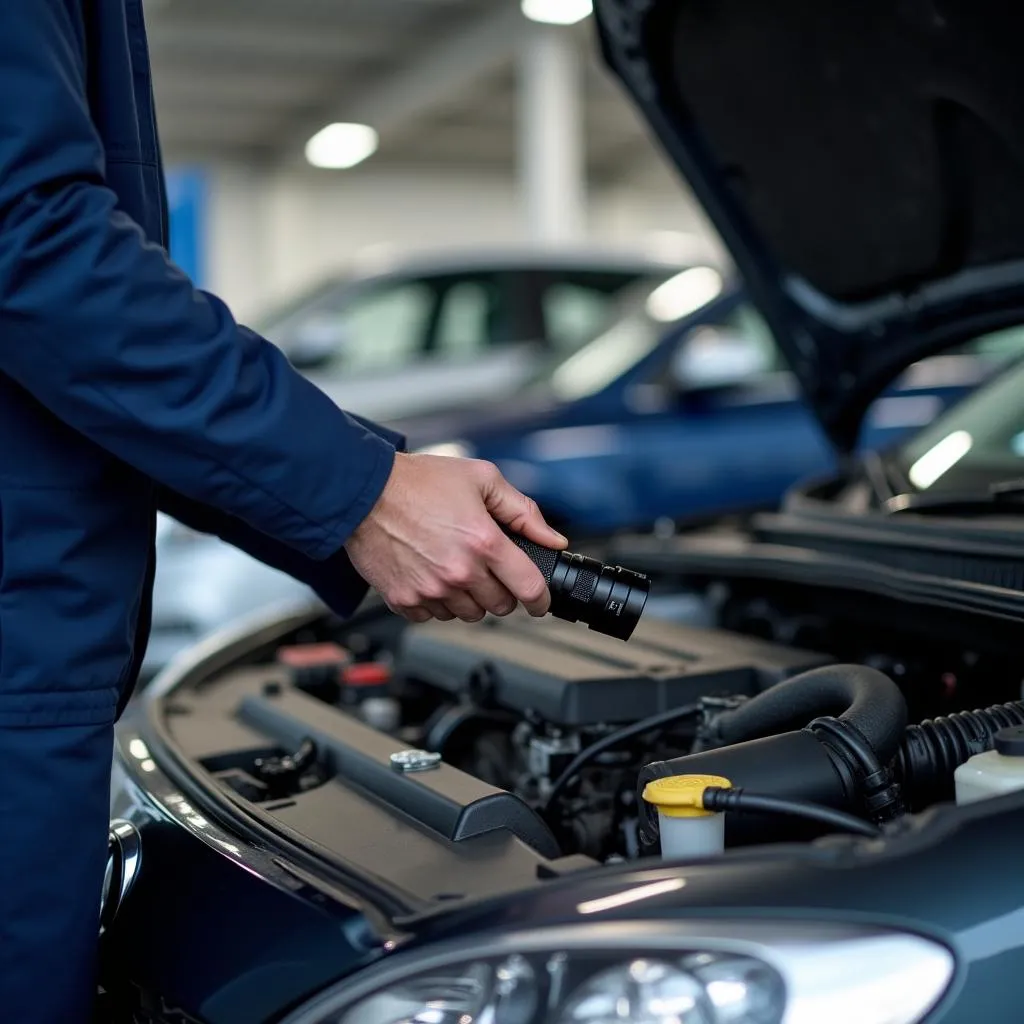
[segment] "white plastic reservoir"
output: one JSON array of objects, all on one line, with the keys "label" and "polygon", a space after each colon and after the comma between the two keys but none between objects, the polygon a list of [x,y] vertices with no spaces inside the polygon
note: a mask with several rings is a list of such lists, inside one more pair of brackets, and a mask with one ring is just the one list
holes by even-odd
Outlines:
[{"label": "white plastic reservoir", "polygon": [[723,813],[705,810],[701,805],[702,792],[709,787],[729,788],[731,784],[727,778],[705,775],[680,775],[653,780],[645,787],[642,798],[658,810],[661,853],[665,858],[694,858],[711,856],[723,852],[725,817]]},{"label": "white plastic reservoir", "polygon": [[994,749],[974,755],[956,769],[954,775],[956,799],[957,804],[966,804],[1024,788],[1024,725],[999,730],[994,737]]}]

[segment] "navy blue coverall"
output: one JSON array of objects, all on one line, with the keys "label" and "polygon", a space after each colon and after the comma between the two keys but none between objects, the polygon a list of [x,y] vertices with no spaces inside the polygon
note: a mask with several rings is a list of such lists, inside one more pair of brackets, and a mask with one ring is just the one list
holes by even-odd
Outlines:
[{"label": "navy blue coverall", "polygon": [[337,611],[348,611],[365,590],[341,546],[375,503],[390,473],[398,437],[346,415],[290,368],[276,348],[236,323],[223,303],[195,287],[168,259],[165,203],[141,0],[6,0],[0,7],[0,1019],[21,1024],[81,1024],[92,1004],[99,896],[104,868],[113,723],[135,677],[147,635],[155,513],[159,507],[310,583]]}]

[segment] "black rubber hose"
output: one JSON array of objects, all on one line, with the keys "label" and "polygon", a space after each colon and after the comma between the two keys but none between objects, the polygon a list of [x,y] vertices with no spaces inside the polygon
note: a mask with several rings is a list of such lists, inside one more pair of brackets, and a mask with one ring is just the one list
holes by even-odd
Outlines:
[{"label": "black rubber hose", "polygon": [[712,787],[704,790],[703,803],[705,809],[722,812],[744,812],[779,814],[811,820],[849,832],[873,838],[880,836],[881,832],[875,825],[849,814],[827,807],[803,801],[750,793],[740,788],[734,789]]},{"label": "black rubber hose", "polygon": [[905,810],[900,787],[894,780],[888,768],[880,761],[876,752],[859,731],[846,720],[826,716],[815,720],[808,726],[808,730],[824,741],[826,745],[835,749],[838,755],[854,766],[863,803],[863,809],[873,820],[890,820],[902,814]]},{"label": "black rubber hose", "polygon": [[910,726],[906,730],[894,764],[894,775],[900,782],[905,793],[912,796],[912,810],[954,797],[954,770],[975,754],[992,749],[996,732],[1003,728],[1024,725],[1024,701],[1017,701],[978,710],[957,713]]},{"label": "black rubber hose", "polygon": [[775,685],[737,708],[721,714],[714,723],[709,738],[714,744],[729,745],[803,727],[811,720],[823,716],[834,716],[854,727],[876,753],[883,764],[896,755],[906,726],[907,712],[905,700],[896,684],[883,673],[865,666],[851,665],[834,665],[811,670]]},{"label": "black rubber hose", "polygon": [[655,730],[663,729],[700,713],[702,704],[696,702],[667,710],[646,718],[608,734],[582,750],[574,758],[554,782],[542,809],[542,815],[548,817],[565,788],[589,762],[601,754],[630,740]]}]

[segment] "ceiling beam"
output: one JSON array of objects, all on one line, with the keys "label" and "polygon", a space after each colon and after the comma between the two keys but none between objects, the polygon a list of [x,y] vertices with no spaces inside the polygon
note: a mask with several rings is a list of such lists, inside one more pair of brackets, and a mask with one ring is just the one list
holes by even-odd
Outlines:
[{"label": "ceiling beam", "polygon": [[381,77],[375,76],[355,95],[324,103],[318,118],[304,119],[282,135],[281,160],[287,164],[301,159],[304,144],[310,136],[326,124],[337,121],[352,121],[371,125],[382,135],[393,134],[422,114],[441,106],[471,89],[474,83],[499,67],[516,53],[528,26],[517,4],[506,3],[498,10],[473,22],[463,29],[446,34],[421,57],[400,70]]},{"label": "ceiling beam", "polygon": [[312,61],[319,65],[361,55],[369,50],[379,49],[385,37],[378,33],[366,33],[348,28],[300,27],[293,22],[285,25],[271,23],[226,21],[207,18],[198,24],[157,24],[151,29],[149,42],[154,63],[191,64],[210,59],[223,66],[238,63],[265,67],[288,62],[307,68]]},{"label": "ceiling beam", "polygon": [[309,96],[318,93],[322,76],[298,73],[269,76],[264,72],[254,71],[224,72],[207,67],[188,71],[166,69],[154,73],[154,86],[158,112],[171,108],[184,108],[183,112],[201,112],[211,106],[215,108],[241,108],[241,112],[288,108],[308,102]]}]

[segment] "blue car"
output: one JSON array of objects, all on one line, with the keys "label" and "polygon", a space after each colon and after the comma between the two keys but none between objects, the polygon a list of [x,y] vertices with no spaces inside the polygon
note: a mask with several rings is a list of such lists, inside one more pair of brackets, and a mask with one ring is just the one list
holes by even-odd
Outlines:
[{"label": "blue car", "polygon": [[[837,470],[835,451],[803,398],[766,324],[738,286],[723,287],[719,296],[694,314],[668,325],[661,320],[658,296],[677,282],[663,284],[587,345],[549,367],[526,392],[498,405],[443,417],[407,421],[401,425],[410,437],[449,435],[422,450],[493,460],[515,485],[535,498],[551,521],[571,536],[604,535],[623,529],[773,506],[797,481]],[[860,451],[882,449],[929,422],[1023,349],[1024,332],[1015,330],[985,337],[955,353],[918,362],[871,408],[860,436]],[[716,272],[698,268],[679,274],[680,279]]]},{"label": "blue car", "polygon": [[[712,267],[692,267],[651,290],[649,285],[624,300],[626,309],[582,348],[547,365],[526,388],[500,402],[489,396],[443,413],[399,420],[394,423],[422,451],[494,460],[517,487],[535,497],[550,520],[571,537],[603,535],[627,528],[773,506],[796,481],[835,469],[835,453],[805,402],[768,329],[739,286],[728,284]],[[199,535],[165,518],[159,525],[153,627],[143,672],[149,678],[203,637],[243,617],[268,608],[303,604],[311,596],[304,586],[213,537]],[[928,423],[1024,345],[1024,332],[1013,331],[985,338],[954,354],[934,357],[914,366],[870,411],[862,437],[862,448],[883,446]]]}]

